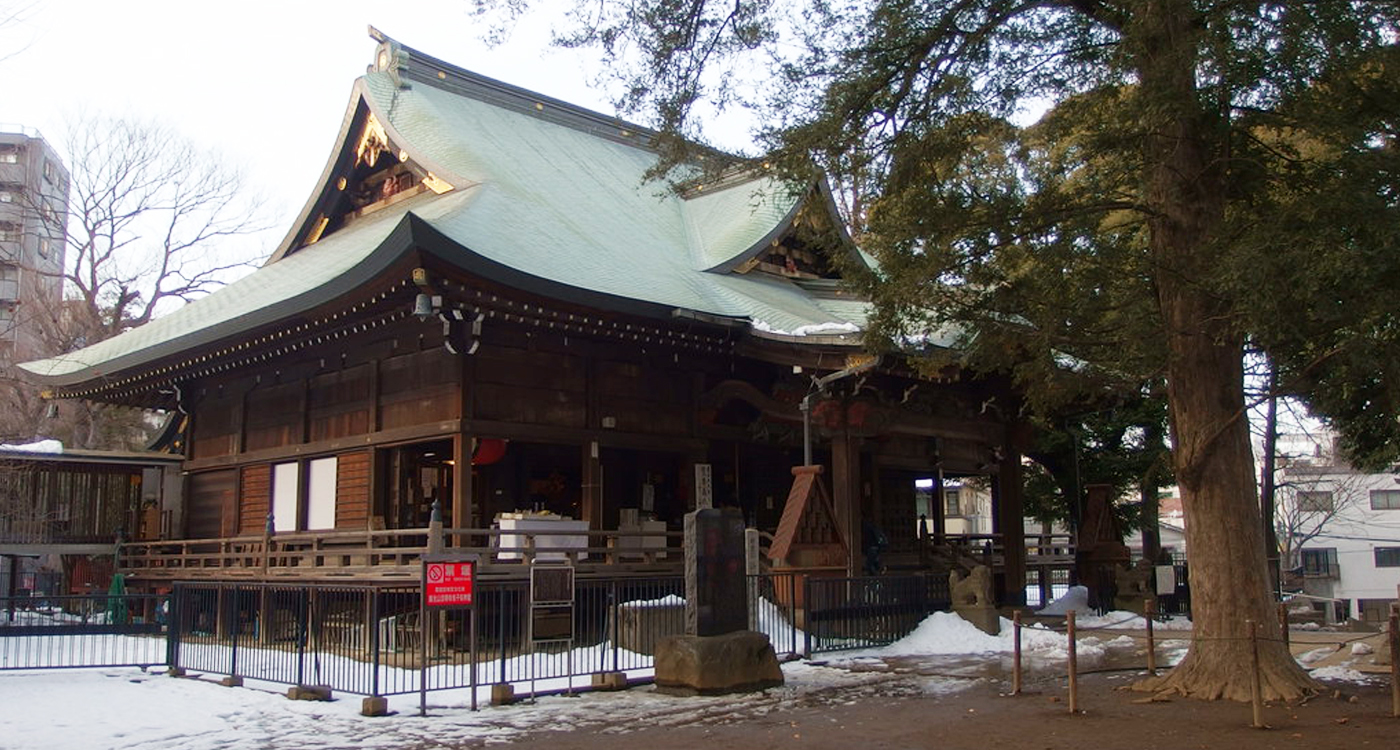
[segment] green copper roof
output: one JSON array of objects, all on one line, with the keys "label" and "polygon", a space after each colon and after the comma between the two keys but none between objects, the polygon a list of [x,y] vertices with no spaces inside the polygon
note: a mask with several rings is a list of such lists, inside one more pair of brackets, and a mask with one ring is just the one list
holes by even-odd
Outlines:
[{"label": "green copper roof", "polygon": [[[230,336],[298,314],[331,300],[346,289],[368,281],[384,263],[373,263],[373,254],[413,204],[409,201],[368,218],[303,250],[137,328],[69,354],[19,365],[47,382],[62,384],[107,376],[208,341]],[[449,196],[455,204],[469,200],[470,190]]]},{"label": "green copper roof", "polygon": [[[138,329],[62,357],[21,365],[44,381],[64,385],[125,371],[202,343],[225,339],[309,309],[369,280],[404,250],[388,248],[387,237],[410,220],[425,222],[443,240],[433,254],[464,269],[505,268],[517,279],[535,279],[556,290],[579,290],[593,300],[623,300],[744,321],[768,337],[853,334],[863,322],[865,305],[819,299],[792,281],[757,272],[742,274],[729,271],[788,230],[799,208],[818,193],[811,189],[796,190],[764,175],[695,191],[685,198],[643,176],[658,158],[646,146],[647,132],[626,123],[478,76],[386,41],[398,64],[365,74],[354,89],[397,147],[406,151],[411,160],[454,186],[446,194],[424,194],[354,221],[307,247],[284,246],[267,265],[240,281]],[[348,115],[341,143],[351,137]]]}]

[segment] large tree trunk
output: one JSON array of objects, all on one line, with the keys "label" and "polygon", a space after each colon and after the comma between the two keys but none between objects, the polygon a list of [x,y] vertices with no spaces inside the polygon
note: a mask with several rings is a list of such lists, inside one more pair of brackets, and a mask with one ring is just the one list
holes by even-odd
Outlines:
[{"label": "large tree trunk", "polygon": [[1168,352],[1168,393],[1177,479],[1184,503],[1194,628],[1192,645],[1183,662],[1167,675],[1143,681],[1136,687],[1202,698],[1248,700],[1251,694],[1251,626],[1258,627],[1262,685],[1267,699],[1300,697],[1317,687],[1284,646],[1269,589],[1243,389],[1243,340],[1226,305],[1210,292],[1208,281],[1214,270],[1213,236],[1222,223],[1225,199],[1219,170],[1228,151],[1218,115],[1204,111],[1196,86],[1198,31],[1194,26],[1190,0],[1156,0],[1143,9],[1126,35],[1137,57],[1148,133],[1145,144],[1149,241]]}]

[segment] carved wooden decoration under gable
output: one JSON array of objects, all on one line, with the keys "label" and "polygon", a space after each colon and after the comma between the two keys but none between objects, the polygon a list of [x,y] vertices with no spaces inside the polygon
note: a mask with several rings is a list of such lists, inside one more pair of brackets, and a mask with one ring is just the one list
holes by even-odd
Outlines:
[{"label": "carved wooden decoration under gable", "polygon": [[339,176],[330,187],[334,192],[325,212],[315,218],[303,244],[310,245],[357,218],[411,197],[429,191],[440,194],[450,191],[454,186],[425,169],[413,161],[406,150],[396,147],[385,128],[372,112],[367,114],[353,143],[353,158],[347,171]]}]

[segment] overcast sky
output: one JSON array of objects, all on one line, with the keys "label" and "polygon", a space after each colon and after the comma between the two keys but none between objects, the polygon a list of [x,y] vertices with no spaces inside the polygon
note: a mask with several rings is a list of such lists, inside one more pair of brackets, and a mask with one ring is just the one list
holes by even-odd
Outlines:
[{"label": "overcast sky", "polygon": [[[471,0],[412,0],[390,3],[355,0],[242,0],[233,4],[192,0],[38,0],[22,22],[0,29],[0,122],[36,128],[55,146],[63,142],[64,122],[83,112],[151,117],[166,122],[199,145],[218,148],[232,162],[247,167],[252,183],[278,207],[282,220],[277,240],[314,186],[335,139],[353,82],[371,61],[374,44],[365,31],[370,24],[408,46],[470,70],[593,109],[613,113],[605,95],[587,84],[599,67],[597,52],[554,49],[548,46],[549,14],[537,13],[503,45],[493,48],[480,41],[481,25],[470,16]],[[0,0],[0,8],[26,4],[27,0]]]}]

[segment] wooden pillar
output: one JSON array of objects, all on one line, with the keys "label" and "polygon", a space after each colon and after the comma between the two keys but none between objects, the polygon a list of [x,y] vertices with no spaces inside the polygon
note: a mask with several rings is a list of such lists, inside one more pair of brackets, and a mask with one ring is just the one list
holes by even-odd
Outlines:
[{"label": "wooden pillar", "polygon": [[[472,462],[476,442],[470,432],[470,420],[474,414],[471,386],[474,381],[475,359],[470,354],[457,354],[458,367],[457,374],[456,402],[453,406],[460,426],[453,440],[453,456],[454,462],[452,502],[452,526],[458,528],[476,528],[481,525],[473,507]],[[454,547],[468,546],[471,540],[461,535],[454,535],[447,543]]]},{"label": "wooden pillar", "polygon": [[[458,528],[477,528],[472,503],[472,459],[474,444],[474,439],[462,430],[453,436],[453,478],[451,503],[452,507],[452,526]],[[448,544],[456,548],[468,545],[468,541],[463,535],[454,535]]]},{"label": "wooden pillar", "polygon": [[1004,456],[999,464],[993,485],[994,522],[997,526],[996,532],[1001,534],[1005,574],[1000,599],[1005,605],[1020,606],[1025,604],[1026,556],[1024,526],[1023,480],[1020,453],[1007,444],[1004,448]]},{"label": "wooden pillar", "polygon": [[854,577],[861,572],[860,506],[861,494],[859,439],[853,437],[845,430],[833,436],[831,444],[832,482],[832,497],[837,523],[841,533],[848,545],[847,566],[848,575]]},{"label": "wooden pillar", "polygon": [[603,530],[603,508],[604,504],[603,489],[603,469],[600,457],[600,447],[597,441],[588,441],[581,448],[581,491],[580,510],[582,519],[587,521],[590,529]]},{"label": "wooden pillar", "polygon": [[946,524],[946,506],[944,496],[945,479],[943,471],[940,466],[936,472],[930,511],[935,525],[933,531],[936,544],[943,544],[946,540],[947,529]]}]

